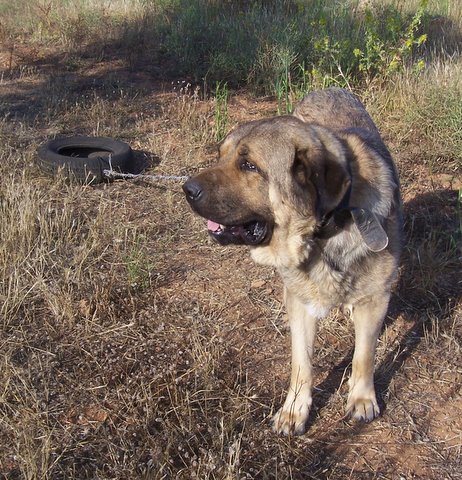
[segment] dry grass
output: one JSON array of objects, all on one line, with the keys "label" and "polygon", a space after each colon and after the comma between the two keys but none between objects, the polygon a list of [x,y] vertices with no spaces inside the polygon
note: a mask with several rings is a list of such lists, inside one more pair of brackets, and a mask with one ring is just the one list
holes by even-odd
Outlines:
[{"label": "dry grass", "polygon": [[[6,55],[1,83],[0,210],[0,479],[238,479],[455,479],[462,478],[462,412],[461,199],[460,89],[462,74],[460,59],[441,60],[420,77],[408,75],[363,95],[395,156],[402,180],[408,242],[403,257],[401,276],[379,344],[376,381],[384,415],[369,425],[352,425],[342,421],[353,342],[352,326],[337,311],[321,325],[317,347],[315,401],[308,433],[300,438],[280,438],[271,433],[270,418],[282,401],[289,374],[289,341],[281,300],[281,283],[273,271],[255,266],[243,250],[218,247],[207,240],[202,220],[191,214],[178,185],[158,186],[141,182],[123,182],[87,187],[44,177],[35,166],[35,148],[51,136],[73,134],[107,135],[129,141],[152,172],[189,174],[214,160],[214,100],[202,99],[189,87],[160,83],[142,71],[131,72],[120,61],[83,60],[72,72],[53,64],[53,52],[39,50],[49,60],[37,66],[25,53],[11,72]],[[240,93],[230,97],[228,125],[276,113],[277,102]]]}]

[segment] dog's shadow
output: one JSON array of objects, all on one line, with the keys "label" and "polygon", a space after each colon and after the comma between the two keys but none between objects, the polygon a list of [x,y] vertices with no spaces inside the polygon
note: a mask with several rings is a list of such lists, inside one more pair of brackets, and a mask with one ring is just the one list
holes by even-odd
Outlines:
[{"label": "dog's shadow", "polygon": [[[392,350],[387,353],[376,370],[375,378],[377,398],[382,412],[387,408],[384,400],[387,396],[392,379],[416,349],[424,336],[437,327],[440,333],[451,327],[450,312],[462,293],[462,275],[460,265],[462,245],[461,217],[462,213],[458,198],[458,192],[449,190],[439,190],[418,196],[404,205],[405,221],[405,244],[401,261],[400,280],[391,299],[385,326],[392,326],[399,316],[403,316],[409,327]],[[314,404],[308,424],[312,424],[321,409],[326,406],[330,398],[338,389],[345,376],[345,371],[350,368],[353,354],[352,349],[334,367],[324,381],[317,386],[314,393]]]}]

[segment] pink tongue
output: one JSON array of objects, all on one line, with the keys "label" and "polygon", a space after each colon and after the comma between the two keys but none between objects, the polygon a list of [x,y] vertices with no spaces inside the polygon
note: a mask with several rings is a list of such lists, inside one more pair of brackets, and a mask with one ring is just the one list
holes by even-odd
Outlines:
[{"label": "pink tongue", "polygon": [[207,227],[209,231],[215,232],[221,229],[221,225],[210,220],[208,220],[207,223]]}]

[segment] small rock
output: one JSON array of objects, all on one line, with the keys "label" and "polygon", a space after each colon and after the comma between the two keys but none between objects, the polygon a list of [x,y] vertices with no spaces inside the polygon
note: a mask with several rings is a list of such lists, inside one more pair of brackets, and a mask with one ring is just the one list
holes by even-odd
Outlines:
[{"label": "small rock", "polygon": [[266,283],[266,281],[261,279],[260,280],[256,280],[251,283],[251,288],[253,289],[257,289],[263,287]]}]

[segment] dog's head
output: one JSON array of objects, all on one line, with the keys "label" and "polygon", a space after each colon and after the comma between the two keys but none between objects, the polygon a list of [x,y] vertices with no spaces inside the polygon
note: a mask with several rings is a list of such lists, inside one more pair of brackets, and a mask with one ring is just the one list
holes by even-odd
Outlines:
[{"label": "dog's head", "polygon": [[339,205],[348,189],[351,181],[344,145],[335,135],[326,128],[307,124],[292,116],[282,116],[243,124],[230,133],[219,146],[219,162],[188,180],[182,187],[193,210],[208,220],[209,234],[221,244],[246,244],[252,246],[271,245],[278,231],[291,229],[291,234],[306,236],[312,234],[325,217]]}]

